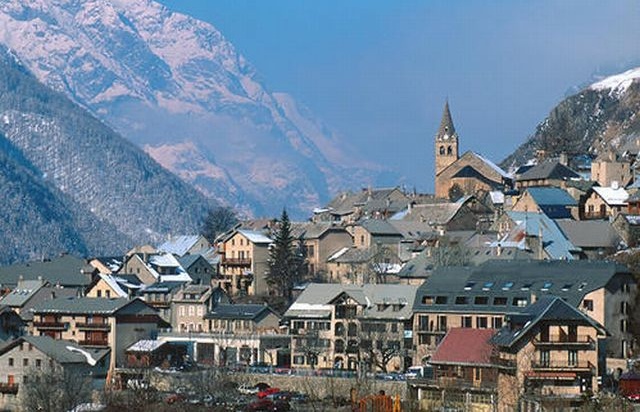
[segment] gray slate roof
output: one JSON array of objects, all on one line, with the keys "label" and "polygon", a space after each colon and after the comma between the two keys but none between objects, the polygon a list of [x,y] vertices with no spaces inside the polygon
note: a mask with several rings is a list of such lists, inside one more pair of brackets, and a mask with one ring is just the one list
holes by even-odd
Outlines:
[{"label": "gray slate roof", "polygon": [[25,335],[9,343],[1,349],[1,354],[24,342],[29,343],[60,364],[70,364],[75,363],[80,364],[89,363],[87,355],[94,361],[98,361],[109,353],[111,349],[90,349],[78,346],[76,343],[64,340],[56,340],[47,336],[39,336]]},{"label": "gray slate roof", "polygon": [[92,277],[88,274],[81,273],[88,267],[86,261],[69,255],[65,255],[55,259],[44,261],[37,261],[2,267],[0,267],[0,285],[14,287],[22,275],[24,280],[36,280],[40,277],[54,285],[58,284],[62,286],[88,286]]},{"label": "gray slate roof", "polygon": [[132,302],[125,298],[118,298],[110,299],[104,298],[75,297],[71,298],[57,298],[42,302],[37,305],[33,308],[33,313],[49,313],[72,314],[80,313],[107,314],[112,314]]},{"label": "gray slate roof", "polygon": [[205,319],[228,319],[251,320],[256,321],[270,313],[275,313],[267,306],[259,304],[219,304],[210,312],[205,315]]},{"label": "gray slate roof", "polygon": [[30,299],[42,288],[46,285],[43,280],[26,280],[24,281],[20,281],[18,286],[11,291],[11,292],[0,299],[0,305],[5,305],[13,307],[22,307]]},{"label": "gray slate roof", "polygon": [[531,168],[521,175],[517,180],[521,181],[532,180],[541,180],[548,179],[561,180],[578,179],[581,177],[576,172],[557,161],[545,161]]},{"label": "gray slate roof", "polygon": [[[561,297],[573,306],[577,306],[587,293],[604,287],[617,275],[627,276],[631,282],[633,277],[625,266],[613,262],[599,261],[501,261],[493,260],[476,267],[442,267],[435,269],[430,277],[419,287],[414,304],[414,312],[454,312],[519,313],[524,309],[516,304],[517,299],[523,299],[529,304],[532,300],[532,295],[539,297],[550,295]],[[487,304],[477,304],[475,297],[487,297]],[[434,298],[434,304],[423,304],[426,295]],[[499,302],[503,299],[507,299],[505,305]]]},{"label": "gray slate roof", "polygon": [[568,219],[556,220],[556,222],[568,239],[575,245],[582,248],[593,248],[604,247],[608,248],[617,246],[621,240],[620,237],[609,221],[601,220],[592,220],[576,221]]}]

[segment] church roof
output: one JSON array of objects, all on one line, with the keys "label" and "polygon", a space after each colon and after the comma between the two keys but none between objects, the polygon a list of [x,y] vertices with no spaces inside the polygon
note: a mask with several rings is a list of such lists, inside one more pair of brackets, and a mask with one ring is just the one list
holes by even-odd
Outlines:
[{"label": "church roof", "polygon": [[441,121],[436,137],[441,138],[445,136],[445,135],[452,136],[456,135],[455,129],[451,115],[449,107],[448,100],[445,104]]}]

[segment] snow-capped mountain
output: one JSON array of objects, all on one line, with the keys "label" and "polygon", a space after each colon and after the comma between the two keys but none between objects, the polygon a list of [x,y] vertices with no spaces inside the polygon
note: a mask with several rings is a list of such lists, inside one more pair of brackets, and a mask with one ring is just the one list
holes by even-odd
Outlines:
[{"label": "snow-capped mountain", "polygon": [[537,150],[543,149],[550,157],[564,152],[573,155],[589,154],[593,156],[609,148],[617,149],[630,147],[636,152],[639,147],[636,142],[640,135],[640,67],[600,79],[577,93],[561,101],[538,126],[535,133],[501,164],[507,168],[514,164],[522,164],[535,156]]},{"label": "snow-capped mountain", "polygon": [[142,146],[159,162],[207,194],[233,206],[249,203],[255,211],[277,214],[285,204],[294,214],[307,215],[311,209],[327,200],[329,191],[371,182],[380,168],[360,160],[351,152],[324,126],[290,96],[272,92],[263,84],[255,70],[213,26],[185,15],[173,12],[151,0],[6,0],[0,3],[0,38],[41,81],[63,92],[112,125],[125,136]]}]

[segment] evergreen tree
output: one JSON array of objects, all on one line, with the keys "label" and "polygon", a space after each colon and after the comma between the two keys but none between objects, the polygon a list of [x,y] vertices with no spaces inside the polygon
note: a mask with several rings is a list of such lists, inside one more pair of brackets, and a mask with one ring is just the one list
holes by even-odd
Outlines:
[{"label": "evergreen tree", "polygon": [[301,279],[304,257],[300,247],[291,233],[291,226],[286,209],[283,209],[275,239],[274,244],[270,251],[269,266],[269,271],[267,275],[267,282],[272,290],[291,301],[293,286]]}]

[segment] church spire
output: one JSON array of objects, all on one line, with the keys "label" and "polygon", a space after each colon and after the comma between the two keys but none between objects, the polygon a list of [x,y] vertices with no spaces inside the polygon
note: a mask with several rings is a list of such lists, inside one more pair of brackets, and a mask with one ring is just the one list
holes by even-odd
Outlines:
[{"label": "church spire", "polygon": [[438,139],[446,139],[455,136],[455,129],[449,108],[448,99],[445,104],[441,121],[436,137]]}]

